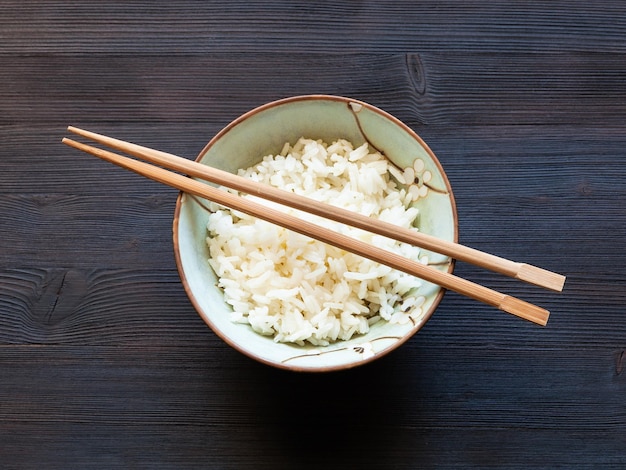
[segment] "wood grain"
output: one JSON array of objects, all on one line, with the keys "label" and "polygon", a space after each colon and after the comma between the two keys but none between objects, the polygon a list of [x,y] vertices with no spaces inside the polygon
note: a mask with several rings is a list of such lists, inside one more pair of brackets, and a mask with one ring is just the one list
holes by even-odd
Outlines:
[{"label": "wood grain", "polygon": [[[318,468],[332,461],[332,466],[357,465],[373,468],[385,467],[391,454],[397,466],[409,468],[417,460],[428,466],[455,466],[458,461],[473,469],[491,465],[505,468],[602,465],[609,468],[623,462],[623,401],[618,393],[607,399],[598,388],[598,383],[611,383],[618,388],[610,362],[611,354],[575,350],[555,352],[448,347],[412,348],[409,354],[396,354],[367,368],[350,371],[342,377],[288,374],[256,364],[250,364],[236,352],[209,345],[192,348],[170,347],[38,347],[1,348],[0,375],[19,374],[25,379],[0,388],[3,445],[0,456],[32,465],[44,461],[55,467],[70,461],[80,467],[119,466],[140,466],[147,461],[164,468],[175,466],[245,468],[286,468],[297,460],[303,468]],[[378,388],[376,397],[367,392],[377,382],[394,383],[400,375],[407,386]],[[254,445],[265,450],[263,458],[236,450]],[[319,393],[337,386],[339,382],[349,386],[340,393]],[[555,440],[572,451],[550,453]],[[294,416],[307,424],[297,434],[293,431]],[[325,451],[319,451],[320,429],[325,429]],[[372,435],[384,450],[371,449]],[[499,377],[497,390],[487,378]],[[326,411],[329,419],[319,419],[320,408]],[[40,367],[41,360],[53,365],[45,370]],[[570,366],[587,362],[586,368]],[[593,409],[602,400],[602,409]],[[30,437],[29,429],[39,430]]]},{"label": "wood grain", "polygon": [[[205,342],[208,331],[187,299],[176,273],[171,270],[86,270],[78,268],[34,269],[5,269],[0,275],[0,296],[3,314],[0,320],[0,344],[131,344],[167,340],[167,336],[179,334],[182,341]],[[168,332],[164,337],[161,330],[164,326]]]},{"label": "wood grain", "polygon": [[506,52],[549,51],[626,52],[623,40],[625,7],[619,3],[604,0],[595,2],[566,1],[555,5],[550,2],[512,3],[500,0],[486,3],[455,0],[446,2],[428,1],[417,3],[407,0],[390,3],[362,1],[357,4],[345,1],[339,2],[274,1],[270,3],[259,1],[233,1],[227,5],[211,2],[200,4],[188,0],[170,4],[146,1],[133,2],[109,1],[104,4],[70,4],[52,0],[31,4],[12,1],[4,2],[6,9],[15,13],[3,16],[0,25],[6,39],[3,48],[6,53],[97,53],[113,50],[126,55],[149,51],[154,54],[208,53],[215,52],[237,53],[243,50],[255,53],[278,52],[334,53],[338,51],[374,53],[403,51],[414,49],[429,51],[472,50]]},{"label": "wood grain", "polygon": [[[125,123],[150,122],[158,123],[201,122],[218,125],[214,132],[253,107],[287,96],[315,93],[340,94],[363,100],[380,107],[413,125],[560,125],[565,117],[568,124],[619,126],[626,116],[626,93],[623,86],[626,60],[619,54],[603,53],[511,53],[494,62],[493,55],[484,53],[440,54],[411,52],[406,54],[269,54],[219,54],[165,57],[156,62],[152,55],[120,56],[116,55],[26,56],[9,61],[0,71],[0,82],[11,83],[0,103],[0,124],[12,124],[20,116],[28,116],[28,123],[53,122],[64,128],[69,124],[91,129],[93,121]],[[311,76],[317,77],[312,87]]]}]

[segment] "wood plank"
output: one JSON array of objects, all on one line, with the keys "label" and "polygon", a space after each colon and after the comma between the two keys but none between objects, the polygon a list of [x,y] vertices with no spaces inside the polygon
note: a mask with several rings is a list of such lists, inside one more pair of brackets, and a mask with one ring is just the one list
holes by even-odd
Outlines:
[{"label": "wood plank", "polygon": [[16,268],[0,271],[0,344],[130,344],[134,345],[173,342],[180,343],[205,343],[213,335],[197,314],[188,299],[175,269],[167,271],[149,270],[124,270],[61,268]]},{"label": "wood plank", "polygon": [[[230,348],[216,337],[200,319],[187,298],[174,267],[169,270],[137,269],[127,265],[126,269],[88,268],[13,268],[0,270],[0,344],[83,345],[202,344],[206,341],[216,341],[224,351]],[[448,293],[432,319],[409,343],[419,347],[438,347],[450,343],[470,349],[488,346],[503,349],[545,350],[560,349],[608,349],[618,351],[623,350],[626,325],[623,316],[626,293],[615,286],[625,285],[626,280],[607,275],[572,275],[563,294],[544,293],[524,286],[512,287],[510,283],[459,266],[457,274],[534,302],[551,310],[552,315],[547,327],[541,328],[455,294]]]},{"label": "wood plank", "polygon": [[[48,194],[6,195],[0,196],[0,210],[3,218],[2,235],[4,249],[0,250],[0,266],[52,266],[89,268],[101,266],[122,268],[127,266],[138,265],[155,269],[170,269],[175,265],[172,238],[172,223],[177,192],[158,192],[158,188],[155,194],[126,194],[119,196],[84,196],[73,194]],[[110,190],[105,184],[98,190],[105,193]]]},{"label": "wood plank", "polygon": [[315,93],[342,94],[377,105],[413,125],[485,126],[490,125],[555,125],[620,126],[626,117],[626,90],[622,84],[626,72],[626,61],[621,55],[576,53],[558,54],[506,54],[494,59],[493,54],[415,53],[406,54],[282,54],[226,54],[173,56],[156,60],[150,55],[133,56],[99,55],[0,57],[0,82],[12,84],[0,91],[0,125],[55,123],[63,128],[70,124],[88,128],[91,122],[122,123],[155,123],[171,125],[186,123],[206,123],[209,137],[241,114],[256,106],[287,96]]},{"label": "wood plank", "polygon": [[[5,384],[0,391],[3,400],[2,419],[19,423],[28,397],[38,398],[40,414],[33,413],[29,420],[37,422],[80,422],[84,414],[99,424],[118,422],[158,423],[177,416],[174,422],[190,424],[204,422],[206,418],[184,409],[186,400],[194,396],[200,406],[202,396],[217,394],[214,405],[227,401],[231,388],[238,387],[243,392],[224,408],[217,406],[208,410],[218,422],[232,421],[236,424],[245,417],[231,412],[237,409],[253,411],[255,403],[244,405],[244,400],[261,401],[282,400],[296,390],[303,399],[317,397],[319,388],[310,386],[316,383],[323,389],[336,380],[332,375],[291,374],[256,363],[229,349],[222,350],[212,342],[206,342],[204,347],[186,348],[182,345],[170,346],[158,344],[120,347],[62,346],[43,348],[35,346],[2,346],[1,367],[3,376],[21,369],[21,380]],[[483,348],[468,349],[452,345],[434,347],[411,347],[393,353],[392,357],[346,373],[357,390],[370,384],[395,405],[393,419],[401,427],[438,427],[437,419],[445,416],[449,425],[461,428],[500,426],[514,428],[557,430],[600,430],[597,423],[603,423],[603,430],[620,429],[626,417],[620,394],[626,386],[626,379],[615,372],[615,352],[606,349],[534,350]],[[355,393],[341,398],[329,396],[319,398],[341,416],[340,408],[354,399],[356,409],[372,397]],[[145,399],[154,393],[162,393],[165,400],[163,408],[151,409]],[[503,380],[495,390],[487,380],[481,385],[475,378],[481,376],[497,375]],[[138,414],[131,416],[121,394],[126,388],[130,393],[126,398],[136,402]],[[407,381],[412,387],[385,390],[383,384],[395,383],[399,380]],[[46,371],[41,362],[42,354],[47,354],[55,366]],[[276,408],[262,409],[254,420],[267,419]],[[301,403],[285,403],[283,412],[288,418],[290,409],[300,408]],[[50,389],[29,388],[48,378]],[[81,356],[87,353],[98,367],[84,363]],[[213,374],[224,383],[221,391],[212,379]],[[414,396],[433,406],[426,410]],[[489,407],[475,415],[476,408],[488,403]],[[313,415],[317,410],[302,410],[302,415]],[[286,388],[276,389],[273,384],[282,381]],[[239,374],[234,365],[239,366],[247,375]],[[408,368],[413,372],[408,376],[401,372]],[[372,376],[381,382],[373,385]],[[499,357],[492,357],[497,349]],[[197,393],[200,386],[205,393]]]},{"label": "wood plank", "polygon": [[546,327],[538,328],[497,311],[469,302],[457,295],[447,293],[434,315],[413,340],[428,345],[435,345],[447,342],[469,348],[490,347],[549,350],[553,348],[585,349],[600,346],[619,351],[623,349],[626,335],[626,322],[623,317],[623,306],[626,301],[623,287],[626,283],[624,277],[608,273],[579,273],[569,274],[564,292],[558,295],[544,293],[521,286],[513,286],[465,266],[458,266],[456,274],[495,289],[518,296],[550,310],[551,316]]},{"label": "wood plank", "polygon": [[[96,158],[70,148],[60,142],[67,134],[66,125],[34,125],[30,123],[20,123],[9,126],[0,126],[0,137],[4,145],[0,149],[0,172],[2,176],[0,194],[27,195],[60,194],[60,197],[87,194],[98,195],[103,198],[117,194],[137,198],[137,203],[157,208],[176,199],[177,192],[101,161]],[[140,123],[128,124],[86,123],[89,128],[96,128],[125,140],[135,141],[142,144],[194,159],[208,142],[222,127],[203,123],[190,124],[184,123],[159,125]],[[41,199],[40,204],[45,205],[46,201]]]},{"label": "wood plank", "polygon": [[145,1],[133,2],[113,1],[77,4],[50,0],[35,3],[4,1],[4,14],[0,19],[0,29],[3,33],[3,54],[43,54],[51,51],[90,54],[114,51],[120,54],[134,54],[144,52],[167,55],[181,52],[203,54],[215,52],[316,52],[333,54],[337,52],[405,52],[409,49],[436,52],[446,50],[501,52],[552,51],[626,52],[626,45],[623,40],[626,29],[624,4],[605,0],[592,3],[579,1],[518,3],[514,5],[502,0],[487,3],[455,0],[444,3],[433,1],[416,3],[407,0],[390,3],[363,1],[355,5],[349,2],[276,1],[271,3],[256,1],[232,1],[227,8],[212,2],[201,4],[189,0],[177,2],[175,8],[171,3]]},{"label": "wood plank", "polygon": [[[252,362],[233,352],[222,351],[209,343],[202,347],[59,347],[7,346],[0,348],[0,390],[1,460],[20,461],[23,465],[45,461],[54,468],[69,463],[85,468],[112,465],[127,467],[140,464],[155,468],[211,465],[232,468],[320,468],[331,460],[339,466],[385,467],[391,453],[398,467],[409,468],[418,460],[424,465],[453,466],[462,461],[465,468],[484,468],[487,463],[501,468],[542,468],[599,466],[616,469],[626,464],[624,449],[624,375],[615,375],[612,352],[604,350],[533,351],[462,348],[451,344],[433,348],[410,348],[394,353],[393,357],[341,374],[315,375],[286,373]],[[241,448],[264,449],[264,459],[250,453],[236,451]],[[329,453],[319,451],[321,435]]]},{"label": "wood plank", "polygon": [[[622,154],[626,136],[624,129],[524,126],[460,129],[423,126],[417,129],[438,155],[451,181],[457,202],[463,242],[487,251],[499,250],[503,256],[535,262],[556,270],[564,263],[563,268],[579,272],[592,265],[603,271],[624,257],[606,244],[595,247],[593,258],[580,257],[580,244],[591,236],[601,240],[614,235],[625,222]],[[91,257],[76,256],[74,262],[83,266],[104,262],[121,267],[126,255],[138,257],[170,252],[171,224],[176,192],[60,145],[46,145],[56,133],[55,127],[44,130],[25,127],[0,132],[0,136],[19,135],[15,140],[7,139],[1,151],[0,168],[3,180],[0,190],[0,208],[3,213],[5,249],[0,252],[3,266],[29,264],[46,253],[51,262],[67,263],[67,252],[80,249]],[[106,128],[115,136],[133,135],[136,141],[170,151],[193,152],[188,147],[199,146],[204,137],[203,125],[186,127],[185,139],[178,139],[177,132],[143,125],[118,126]],[[34,167],[20,164],[23,154],[37,154],[39,162]],[[556,247],[551,240],[556,229],[563,237]],[[171,262],[156,256],[153,262]],[[532,250],[519,248],[525,244],[533,246]],[[40,136],[28,142],[28,135]],[[539,161],[543,171],[536,170]]]},{"label": "wood plank", "polygon": [[[287,418],[276,424],[263,425],[263,433],[248,423],[239,423],[236,427],[229,422],[217,422],[209,416],[202,424],[156,423],[129,424],[107,423],[95,426],[86,422],[70,423],[37,423],[36,433],[31,423],[20,422],[7,424],[0,433],[4,443],[0,455],[32,469],[45,460],[47,468],[58,469],[74,466],[84,469],[119,468],[143,468],[160,469],[183,468],[210,468],[264,470],[299,468],[304,470],[333,467],[387,468],[392,452],[394,468],[410,470],[418,464],[424,468],[457,468],[483,470],[487,465],[501,469],[522,469],[551,470],[559,467],[573,469],[598,468],[621,470],[625,462],[622,451],[624,442],[619,432],[611,431],[537,430],[490,428],[485,429],[448,427],[427,428],[419,427],[394,427],[390,420],[354,418],[343,415],[347,424],[301,426],[303,430],[289,434],[285,430],[294,426]],[[319,434],[326,436],[325,452],[319,451]],[[240,449],[263,449],[263,459],[251,452],[244,452]],[[365,435],[375,435],[376,446]],[[200,413],[206,413],[194,403],[193,407]],[[243,416],[252,416],[247,409]]]}]

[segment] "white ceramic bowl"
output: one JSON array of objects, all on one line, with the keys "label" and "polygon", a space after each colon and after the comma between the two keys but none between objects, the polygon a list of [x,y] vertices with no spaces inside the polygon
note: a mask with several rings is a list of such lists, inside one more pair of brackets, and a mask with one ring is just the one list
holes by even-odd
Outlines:
[{"label": "white ceramic bowl", "polygon": [[[338,138],[344,138],[358,145],[366,141],[382,152],[400,169],[411,167],[420,159],[414,185],[425,187],[426,197],[420,198],[414,203],[420,212],[418,220],[420,230],[446,240],[457,241],[457,215],[451,187],[441,165],[433,153],[417,134],[393,116],[364,102],[343,97],[323,95],[309,95],[289,98],[269,103],[253,110],[236,119],[213,138],[198,156],[197,161],[234,173],[240,168],[247,168],[259,162],[264,155],[279,153],[285,142],[295,143],[302,136],[331,143]],[[177,200],[173,229],[176,260],[183,285],[193,305],[207,325],[230,346],[263,363],[286,369],[302,371],[328,371],[349,368],[369,362],[397,348],[417,332],[431,316],[442,298],[445,290],[426,282],[419,290],[426,300],[417,319],[402,325],[379,321],[364,335],[322,347],[277,343],[270,337],[260,335],[246,325],[231,322],[229,318],[230,306],[225,302],[222,290],[217,287],[217,276],[207,262],[209,255],[206,243],[208,212],[184,193]],[[445,256],[429,253],[429,263],[439,270],[453,272],[453,262]],[[428,183],[424,183],[426,171]]]}]

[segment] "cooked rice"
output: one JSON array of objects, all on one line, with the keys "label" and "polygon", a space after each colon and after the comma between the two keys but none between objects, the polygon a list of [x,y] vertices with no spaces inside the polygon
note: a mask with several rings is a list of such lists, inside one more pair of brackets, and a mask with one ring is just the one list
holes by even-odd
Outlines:
[{"label": "cooked rice", "polygon": [[[424,298],[416,294],[421,282],[415,277],[248,215],[213,204],[208,226],[209,263],[219,277],[219,285],[224,291],[226,300],[233,308],[232,321],[248,324],[258,333],[273,336],[275,341],[324,346],[338,340],[347,340],[355,335],[367,333],[372,325],[379,321],[405,323],[419,316]],[[411,229],[418,214],[417,209],[408,206],[412,196],[399,188],[389,176],[392,165],[379,153],[371,150],[366,143],[356,148],[347,140],[339,140],[329,145],[321,141],[302,138],[294,145],[285,144],[280,154],[266,156],[258,165],[238,172],[241,176]],[[292,214],[410,258],[419,260],[420,250],[416,247],[350,227],[247,195],[242,196]]]}]

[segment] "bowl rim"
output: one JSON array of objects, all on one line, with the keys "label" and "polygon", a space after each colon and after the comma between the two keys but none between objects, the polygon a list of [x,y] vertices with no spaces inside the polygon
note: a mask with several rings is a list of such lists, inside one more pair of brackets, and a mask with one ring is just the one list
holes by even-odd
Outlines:
[{"label": "bowl rim", "polygon": [[[180,254],[179,233],[179,223],[184,193],[180,191],[177,198],[172,226],[173,245],[176,265],[184,289],[192,305],[201,318],[218,337],[235,350],[256,361],[280,369],[301,372],[329,372],[349,369],[369,363],[386,355],[396,350],[416,334],[427,322],[431,318],[441,302],[447,290],[441,287],[428,311],[414,324],[412,329],[380,353],[368,358],[336,365],[313,367],[309,367],[286,364],[264,358],[242,347],[219,329],[206,314],[202,314],[202,310],[194,294],[189,285]],[[199,161],[213,145],[233,128],[249,118],[274,107],[296,102],[309,101],[329,101],[342,102],[348,105],[360,105],[380,115],[401,128],[420,144],[427,153],[441,174],[450,200],[454,231],[452,240],[457,244],[459,232],[457,207],[449,179],[436,155],[426,143],[413,129],[391,114],[375,106],[363,101],[342,96],[325,94],[307,94],[278,99],[256,107],[244,113],[232,121],[218,132],[203,148],[194,160]],[[454,271],[456,260],[452,257],[447,270],[448,274]]]}]

